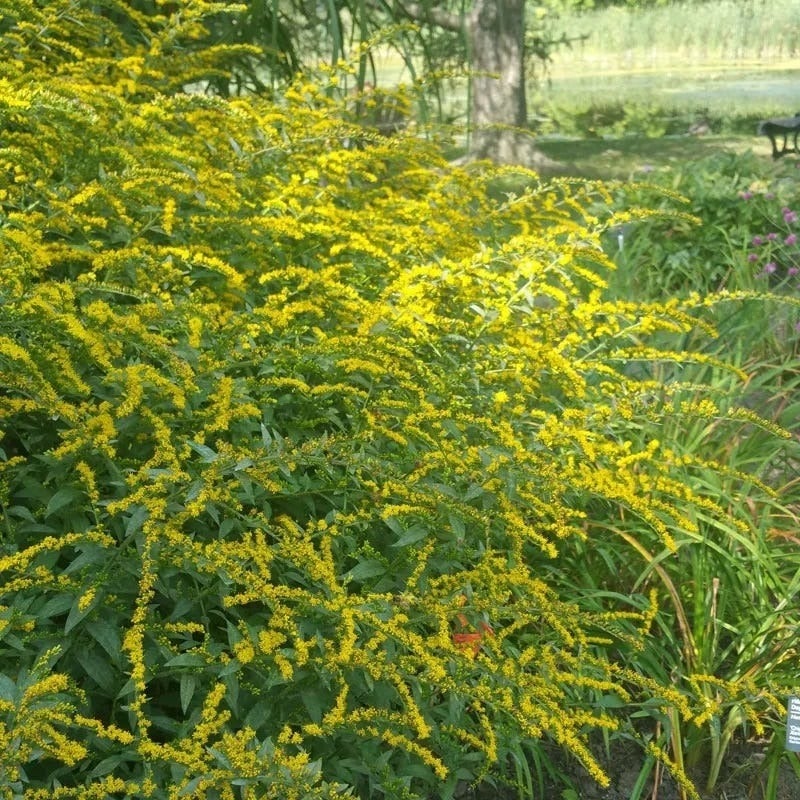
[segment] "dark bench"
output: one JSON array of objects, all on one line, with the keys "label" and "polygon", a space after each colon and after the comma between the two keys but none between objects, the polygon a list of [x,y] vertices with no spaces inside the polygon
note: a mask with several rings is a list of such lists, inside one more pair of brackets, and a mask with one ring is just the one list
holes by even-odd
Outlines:
[{"label": "dark bench", "polygon": [[[779,118],[771,119],[760,122],[758,128],[758,134],[768,136],[772,145],[772,155],[773,159],[779,158],[790,152],[798,153],[798,136],[800,133],[800,111],[792,117]],[[787,146],[789,134],[793,134],[793,149],[789,150]],[[779,135],[783,137],[783,142],[782,149],[778,150],[776,139]]]}]

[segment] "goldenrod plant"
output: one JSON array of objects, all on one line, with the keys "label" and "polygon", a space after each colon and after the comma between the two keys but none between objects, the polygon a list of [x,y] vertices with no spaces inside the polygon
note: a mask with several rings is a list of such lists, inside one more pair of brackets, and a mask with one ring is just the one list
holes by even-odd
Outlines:
[{"label": "goldenrod plant", "polygon": [[[1,2],[0,10],[0,378],[0,795],[5,798],[276,798],[451,798],[461,783],[504,778],[509,757],[550,741],[578,759],[600,784],[609,781],[589,746],[591,732],[618,729],[627,703],[649,702],[689,724],[713,713],[714,697],[695,703],[666,678],[627,668],[617,653],[644,648],[659,606],[644,593],[584,602],[557,579],[561,556],[590,545],[597,524],[639,519],[640,547],[669,550],[698,531],[698,521],[731,514],[690,477],[700,464],[676,442],[638,435],[674,418],[725,422],[704,387],[643,377],[638,365],[666,361],[726,370],[724,362],[670,345],[692,330],[714,335],[695,318],[699,300],[638,303],[607,298],[601,234],[620,220],[595,216],[610,199],[602,186],[535,179],[517,195],[497,192],[510,175],[482,164],[453,169],[435,143],[405,132],[389,139],[347,123],[326,91],[335,74],[299,79],[278,97],[222,98],[201,93],[204,78],[225,68],[225,48],[196,49],[206,15],[237,8],[212,2],[155,3],[148,14],[121,2]],[[773,696],[722,682],[750,719],[781,706]],[[734,425],[759,423],[754,412],[725,410]],[[653,743],[653,754],[670,766],[670,756]],[[753,480],[753,502],[769,488]]]}]

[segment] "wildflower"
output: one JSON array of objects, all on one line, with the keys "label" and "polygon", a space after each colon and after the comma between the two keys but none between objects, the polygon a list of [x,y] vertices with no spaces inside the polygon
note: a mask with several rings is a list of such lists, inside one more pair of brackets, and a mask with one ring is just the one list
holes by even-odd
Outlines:
[{"label": "wildflower", "polygon": [[784,241],[785,244],[790,246],[796,244],[798,238],[796,234],[792,233],[787,236]]},{"label": "wildflower", "polygon": [[766,237],[768,241],[774,241],[778,239],[778,233],[774,232],[770,232]]},{"label": "wildflower", "polygon": [[765,264],[763,268],[763,273],[766,275],[775,273],[777,269],[777,263],[769,261]]},{"label": "wildflower", "polygon": [[763,237],[759,235],[755,235],[752,239],[752,243],[754,246],[758,246],[762,245],[765,241]]},{"label": "wildflower", "polygon": [[750,191],[743,191],[739,193],[739,197],[744,200],[748,200],[752,199],[753,195],[754,194]]},{"label": "wildflower", "polygon": [[786,223],[789,224],[796,222],[798,218],[797,213],[787,208],[783,208],[783,218]]},{"label": "wildflower", "polygon": [[493,399],[494,404],[498,407],[504,405],[509,401],[509,397],[508,393],[504,390],[499,390],[494,394]]},{"label": "wildflower", "polygon": [[755,253],[752,253],[748,254],[748,262],[753,263],[757,262],[758,260],[758,255]]},{"label": "wildflower", "polygon": [[800,271],[797,267],[790,267],[787,271],[788,276],[793,276],[797,275]]}]

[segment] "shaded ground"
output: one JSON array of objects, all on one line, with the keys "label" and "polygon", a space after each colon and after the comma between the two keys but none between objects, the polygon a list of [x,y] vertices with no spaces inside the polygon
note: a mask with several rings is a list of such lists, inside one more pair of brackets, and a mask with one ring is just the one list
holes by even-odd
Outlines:
[{"label": "shaded ground", "polygon": [[540,138],[536,145],[550,158],[563,164],[565,173],[605,179],[642,179],[651,171],[663,169],[723,152],[742,153],[749,151],[765,159],[765,163],[772,163],[770,143],[766,137],[705,136],[692,136],[686,135],[655,138],[634,137],[570,140]]}]

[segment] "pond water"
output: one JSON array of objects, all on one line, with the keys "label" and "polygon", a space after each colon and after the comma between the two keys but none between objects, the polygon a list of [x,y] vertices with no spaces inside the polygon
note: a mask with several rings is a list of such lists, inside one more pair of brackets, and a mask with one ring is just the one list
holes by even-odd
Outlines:
[{"label": "pond water", "polygon": [[547,85],[541,87],[541,96],[561,105],[576,107],[610,103],[642,103],[688,110],[707,109],[712,112],[725,114],[726,109],[738,116],[786,114],[800,110],[800,68],[788,70],[760,69],[751,67],[746,69],[720,69],[697,71],[682,69],[670,69],[633,73],[582,74],[553,76]]}]

